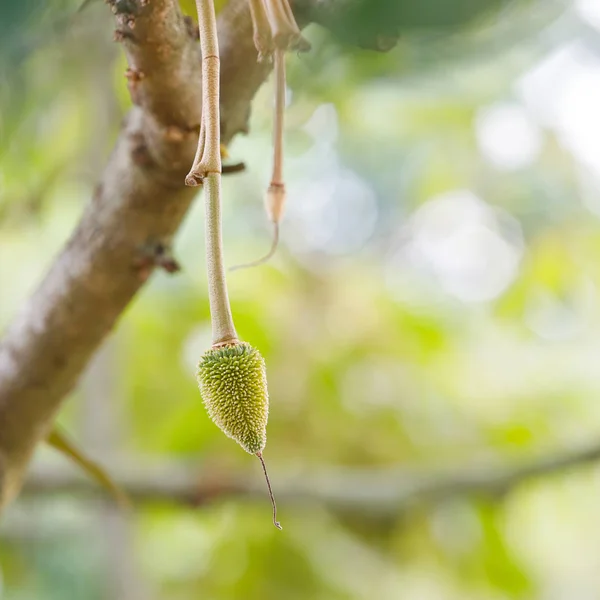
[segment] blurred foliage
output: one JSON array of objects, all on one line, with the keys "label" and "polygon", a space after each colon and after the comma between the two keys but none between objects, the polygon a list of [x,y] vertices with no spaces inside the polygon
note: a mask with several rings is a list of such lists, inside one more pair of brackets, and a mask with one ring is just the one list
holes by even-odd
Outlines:
[{"label": "blurred foliage", "polygon": [[[318,26],[307,29],[314,51],[288,60],[290,80],[286,171],[290,196],[280,251],[269,266],[230,275],[230,294],[238,332],[260,350],[267,361],[271,402],[267,456],[275,490],[298,473],[326,468],[401,466],[414,472],[499,459],[515,463],[599,437],[600,267],[600,176],[597,107],[600,96],[600,46],[591,3],[536,0],[503,4],[487,15],[472,15],[482,2],[406,1],[387,4],[392,12],[419,6],[396,49],[386,55],[347,47]],[[267,599],[422,599],[595,598],[600,585],[597,557],[600,551],[599,482],[595,468],[527,484],[498,501],[463,498],[383,518],[374,510],[353,516],[331,512],[325,505],[279,504],[283,533],[272,528],[268,502],[222,501],[195,510],[172,503],[149,503],[128,519],[89,499],[49,495],[19,500],[5,516],[0,532],[0,560],[6,600]],[[77,14],[77,1],[1,3],[3,79],[0,99],[0,323],[3,327],[35,286],[72,229],[98,178],[129,102],[122,75],[126,65],[112,41],[110,10],[96,1]],[[195,204],[175,245],[185,271],[174,278],[158,272],[126,314],[59,418],[93,457],[153,464],[167,458],[191,462],[211,473],[244,471],[260,480],[260,466],[208,421],[194,381],[195,362],[211,341],[203,256],[202,205]],[[232,143],[232,160],[244,159],[249,169],[225,180],[224,234],[229,265],[260,255],[270,241],[261,198],[269,176],[271,89],[267,83],[254,102],[251,134]],[[468,23],[462,27],[420,31],[424,17]],[[63,459],[42,448],[38,464],[52,466]]]}]

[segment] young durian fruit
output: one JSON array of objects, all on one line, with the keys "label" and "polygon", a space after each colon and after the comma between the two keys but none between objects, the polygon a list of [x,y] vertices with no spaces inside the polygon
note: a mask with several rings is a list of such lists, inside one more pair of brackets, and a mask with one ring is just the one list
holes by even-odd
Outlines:
[{"label": "young durian fruit", "polygon": [[282,529],[276,518],[276,507],[262,453],[266,443],[266,428],[268,416],[268,394],[264,361],[258,351],[248,344],[239,341],[235,328],[228,296],[223,254],[221,212],[221,157],[218,150],[220,142],[219,89],[219,50],[216,20],[213,0],[196,0],[199,24],[201,52],[204,59],[202,71],[203,109],[196,156],[185,182],[192,187],[202,184],[204,189],[206,260],[213,346],[199,361],[197,376],[199,387],[210,417],[228,436],[234,439],[247,451],[260,459],[267,483],[273,509],[273,522],[276,527]]},{"label": "young durian fruit", "polygon": [[276,527],[282,529],[276,517],[276,506],[262,453],[265,447],[269,405],[265,363],[259,351],[246,342],[235,342],[230,344],[213,347],[204,354],[198,364],[197,377],[201,394],[208,413],[213,422],[229,437],[235,440],[245,451],[258,457],[262,464],[273,508],[273,521]]},{"label": "young durian fruit", "polygon": [[268,416],[268,398],[265,363],[259,352],[246,342],[209,349],[199,361],[197,373],[201,394],[210,417],[225,434],[236,441],[250,454],[256,454],[264,449],[266,442],[266,428]]}]

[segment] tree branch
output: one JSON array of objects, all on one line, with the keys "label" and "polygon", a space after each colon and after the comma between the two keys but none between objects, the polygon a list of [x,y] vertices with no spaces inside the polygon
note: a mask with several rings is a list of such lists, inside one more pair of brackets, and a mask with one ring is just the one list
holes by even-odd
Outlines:
[{"label": "tree branch", "polygon": [[[134,104],[99,184],[76,229],[37,290],[19,312],[0,345],[0,507],[19,491],[24,470],[36,445],[47,433],[63,398],[71,391],[89,359],[151,272],[153,250],[159,263],[196,193],[184,185],[184,178],[193,158],[201,111],[200,61],[198,45],[188,31],[176,0],[154,0],[150,2],[114,0],[112,6],[117,24],[116,38],[122,40],[130,67],[127,74]],[[246,131],[251,99],[268,74],[269,66],[257,63],[246,0],[232,0],[222,13],[218,24],[222,53],[223,139],[225,143],[240,131]]]},{"label": "tree branch", "polygon": [[[178,264],[168,255],[171,242],[196,192],[184,186],[184,178],[193,158],[201,114],[200,58],[197,43],[181,14],[177,0],[109,0],[117,22],[116,39],[123,43],[129,66],[126,76],[134,105],[94,194],[75,231],[34,294],[23,305],[0,345],[0,508],[19,492],[25,468],[37,443],[46,436],[63,398],[72,390],[89,359],[156,265],[175,272]],[[218,29],[221,51],[221,135],[226,144],[237,133],[247,131],[251,100],[271,69],[267,62],[257,63],[247,0],[230,0],[220,15]],[[315,21],[338,31],[348,24],[347,41],[378,48],[389,36],[387,17],[374,22],[386,24],[381,33],[371,24],[365,31],[364,10],[370,16],[395,4],[386,1],[356,0],[295,0],[294,7],[301,25]],[[419,6],[420,0],[406,1],[398,4]]]},{"label": "tree branch", "polygon": [[[560,474],[571,469],[584,467],[600,461],[600,444],[596,443],[577,449],[552,455],[520,465],[476,464],[470,466],[437,471],[417,472],[405,469],[361,470],[336,468],[292,474],[277,473],[275,478],[278,483],[276,491],[281,503],[299,505],[315,502],[340,512],[380,518],[392,518],[412,507],[440,503],[458,497],[470,495],[493,497],[502,496],[521,484],[536,478]],[[181,463],[170,463],[147,469],[116,464],[109,468],[116,481],[136,502],[165,501],[194,506],[231,497],[240,497],[250,499],[264,499],[264,491],[255,477],[233,474],[225,475]],[[106,494],[104,490],[71,468],[50,469],[41,467],[32,471],[24,489],[24,494],[61,493],[93,495]]]}]

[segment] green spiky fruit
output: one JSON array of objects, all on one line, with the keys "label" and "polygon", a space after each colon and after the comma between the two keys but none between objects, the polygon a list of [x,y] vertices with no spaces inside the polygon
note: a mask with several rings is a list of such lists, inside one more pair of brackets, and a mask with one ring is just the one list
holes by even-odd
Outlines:
[{"label": "green spiky fruit", "polygon": [[256,454],[262,451],[266,444],[266,430],[269,406],[265,362],[259,352],[249,344],[243,342],[237,344],[208,350],[199,361],[197,375],[200,391],[209,416],[224,433],[236,441],[250,454]]}]

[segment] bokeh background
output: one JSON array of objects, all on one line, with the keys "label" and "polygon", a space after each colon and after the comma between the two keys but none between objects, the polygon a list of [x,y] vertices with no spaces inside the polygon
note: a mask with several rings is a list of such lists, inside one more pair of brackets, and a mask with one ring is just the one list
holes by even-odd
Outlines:
[{"label": "bokeh background", "polygon": [[[279,252],[269,265],[229,276],[233,312],[240,335],[259,348],[267,360],[271,400],[267,457],[284,532],[274,529],[259,463],[222,434],[206,416],[194,379],[195,362],[210,343],[201,200],[188,216],[174,246],[184,271],[175,276],[157,272],[123,317],[60,415],[60,423],[91,457],[150,488],[133,514],[123,514],[99,491],[60,490],[60,481],[78,476],[77,468],[50,448],[39,448],[27,492],[4,513],[0,530],[1,597],[7,600],[275,600],[499,599],[591,600],[600,598],[600,470],[590,463],[505,486],[493,486],[495,469],[508,473],[547,457],[552,462],[580,448],[600,444],[600,6],[599,0],[516,0],[450,29],[410,27],[388,55],[350,48],[322,28],[308,28],[314,52],[290,59],[286,150],[289,199]],[[2,5],[0,115],[0,327],[5,327],[67,238],[91,194],[129,105],[122,52],[112,41],[111,14],[103,3],[92,1],[78,14],[76,1],[62,0],[43,7],[32,0]],[[233,141],[230,160],[244,160],[248,170],[225,181],[224,235],[228,265],[262,255],[271,242],[261,198],[269,177],[272,88],[268,81],[254,101],[250,135]],[[461,479],[463,472],[484,482],[475,495],[466,484],[431,495],[418,493],[421,482]]]}]

